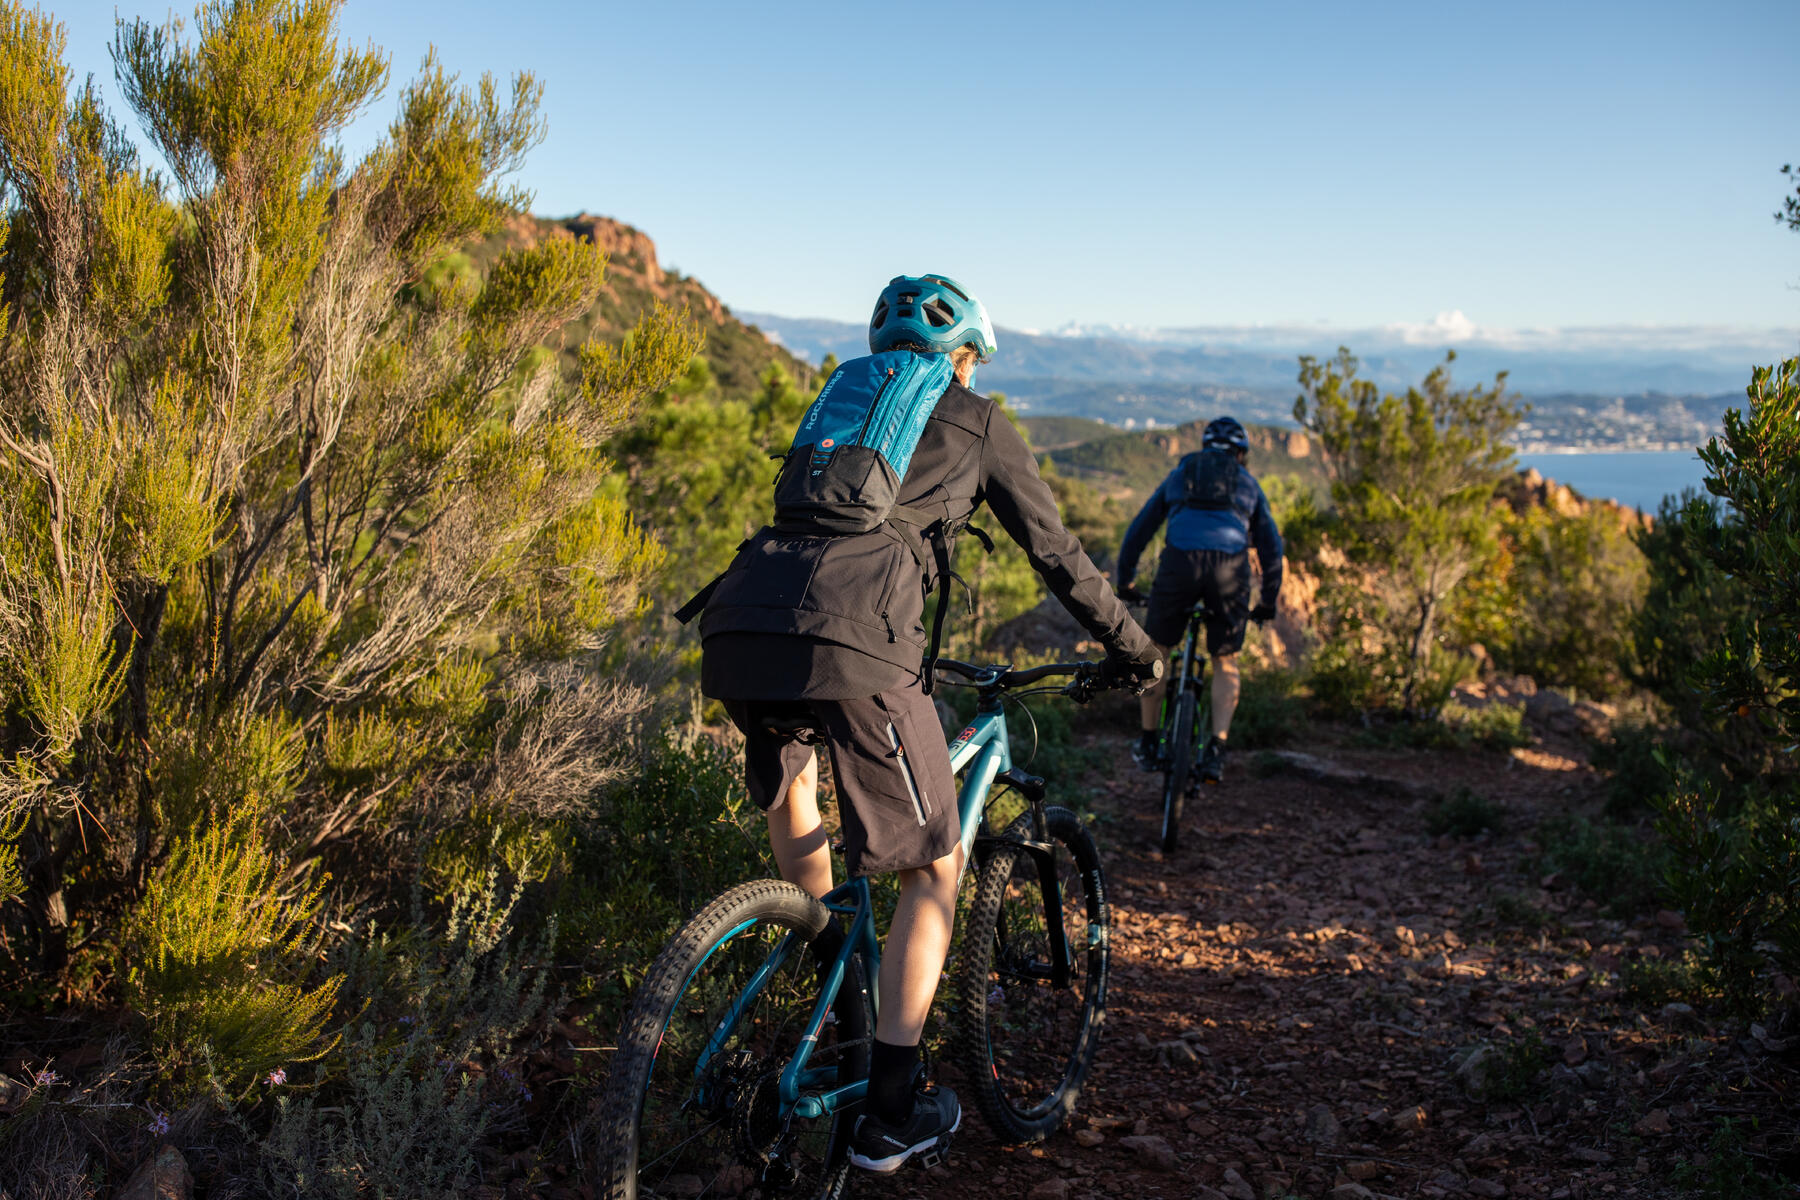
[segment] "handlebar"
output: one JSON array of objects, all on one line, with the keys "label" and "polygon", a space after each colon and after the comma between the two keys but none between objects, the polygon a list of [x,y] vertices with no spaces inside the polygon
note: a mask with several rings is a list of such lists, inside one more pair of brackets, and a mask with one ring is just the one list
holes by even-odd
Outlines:
[{"label": "handlebar", "polygon": [[[1052,677],[1074,676],[1061,693],[1084,703],[1099,691],[1113,688],[1132,689],[1130,681],[1109,679],[1103,662],[1087,661],[1048,664],[1014,671],[1009,664],[982,666],[940,657],[936,664],[938,669],[960,675],[982,690],[1002,691],[1027,686]],[[1155,663],[1157,679],[1162,675],[1162,663],[1160,659]]]}]

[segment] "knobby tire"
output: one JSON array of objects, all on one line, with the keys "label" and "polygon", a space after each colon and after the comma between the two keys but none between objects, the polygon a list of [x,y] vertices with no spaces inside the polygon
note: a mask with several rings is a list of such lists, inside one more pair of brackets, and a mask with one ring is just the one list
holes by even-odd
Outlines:
[{"label": "knobby tire", "polygon": [[[825,906],[800,888],[767,879],[735,886],[692,917],[655,959],[627,1012],[590,1143],[596,1193],[608,1200],[704,1195],[838,1200],[846,1191],[848,1136],[855,1108],[815,1121],[780,1122],[776,1081],[798,1046],[819,991],[819,973],[809,947],[797,943],[755,1003],[739,1014],[723,1047],[699,1073],[700,1048],[721,1027],[748,979],[793,929],[810,940],[829,919]],[[841,988],[810,1065],[836,1068],[839,1085],[867,1076],[870,1029],[867,983],[861,957],[855,956]]]},{"label": "knobby tire", "polygon": [[[1110,913],[1098,851],[1082,820],[1065,808],[1049,806],[1044,813],[1061,889],[1064,922],[1074,970],[1070,988],[1058,989],[1049,980],[1031,977],[1049,966],[1045,911],[1036,861],[1023,846],[1002,841],[990,845],[967,920],[958,990],[963,1023],[955,1051],[975,1103],[997,1137],[1012,1144],[1041,1141],[1059,1128],[1073,1111],[1096,1052],[1105,1009]],[[1033,837],[1029,812],[1007,829],[1006,838],[1024,840]]]},{"label": "knobby tire", "polygon": [[1196,700],[1193,689],[1184,685],[1176,699],[1169,733],[1168,766],[1165,777],[1161,847],[1164,854],[1173,854],[1178,846],[1181,813],[1193,767],[1196,709]]}]

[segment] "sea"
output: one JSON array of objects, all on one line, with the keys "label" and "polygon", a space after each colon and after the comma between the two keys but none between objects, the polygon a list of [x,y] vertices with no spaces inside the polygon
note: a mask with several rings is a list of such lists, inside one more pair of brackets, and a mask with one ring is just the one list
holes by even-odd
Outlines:
[{"label": "sea", "polygon": [[1633,451],[1522,453],[1517,456],[1520,467],[1533,467],[1544,477],[1569,486],[1587,498],[1609,499],[1654,514],[1665,495],[1678,494],[1688,487],[1703,492],[1706,470],[1693,450]]}]

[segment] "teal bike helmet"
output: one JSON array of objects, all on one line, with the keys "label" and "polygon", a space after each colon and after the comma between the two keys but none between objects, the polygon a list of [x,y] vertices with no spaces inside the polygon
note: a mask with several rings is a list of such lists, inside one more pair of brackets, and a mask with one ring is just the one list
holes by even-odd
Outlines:
[{"label": "teal bike helmet", "polygon": [[965,344],[974,344],[983,363],[997,352],[993,328],[983,305],[954,280],[942,275],[930,274],[918,277],[900,276],[892,279],[877,300],[869,329],[870,352],[879,354],[902,344],[919,344],[932,353],[948,354]]}]

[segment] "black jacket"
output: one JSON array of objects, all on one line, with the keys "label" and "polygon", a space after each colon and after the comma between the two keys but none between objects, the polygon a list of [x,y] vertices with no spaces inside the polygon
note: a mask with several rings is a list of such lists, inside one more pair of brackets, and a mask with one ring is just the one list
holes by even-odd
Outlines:
[{"label": "black jacket", "polygon": [[[875,693],[917,676],[929,641],[923,622],[926,595],[942,581],[933,545],[910,527],[891,523],[870,533],[829,537],[787,537],[765,526],[740,550],[706,607],[702,623],[704,692],[730,699],[844,698]],[[1023,439],[993,401],[952,382],[925,426],[900,492],[900,504],[954,531],[985,502],[1004,532],[1022,547],[1050,589],[1096,640],[1112,652],[1135,656],[1147,654],[1149,641],[1062,522],[1053,496]],[[786,657],[809,661],[796,671]]]}]

